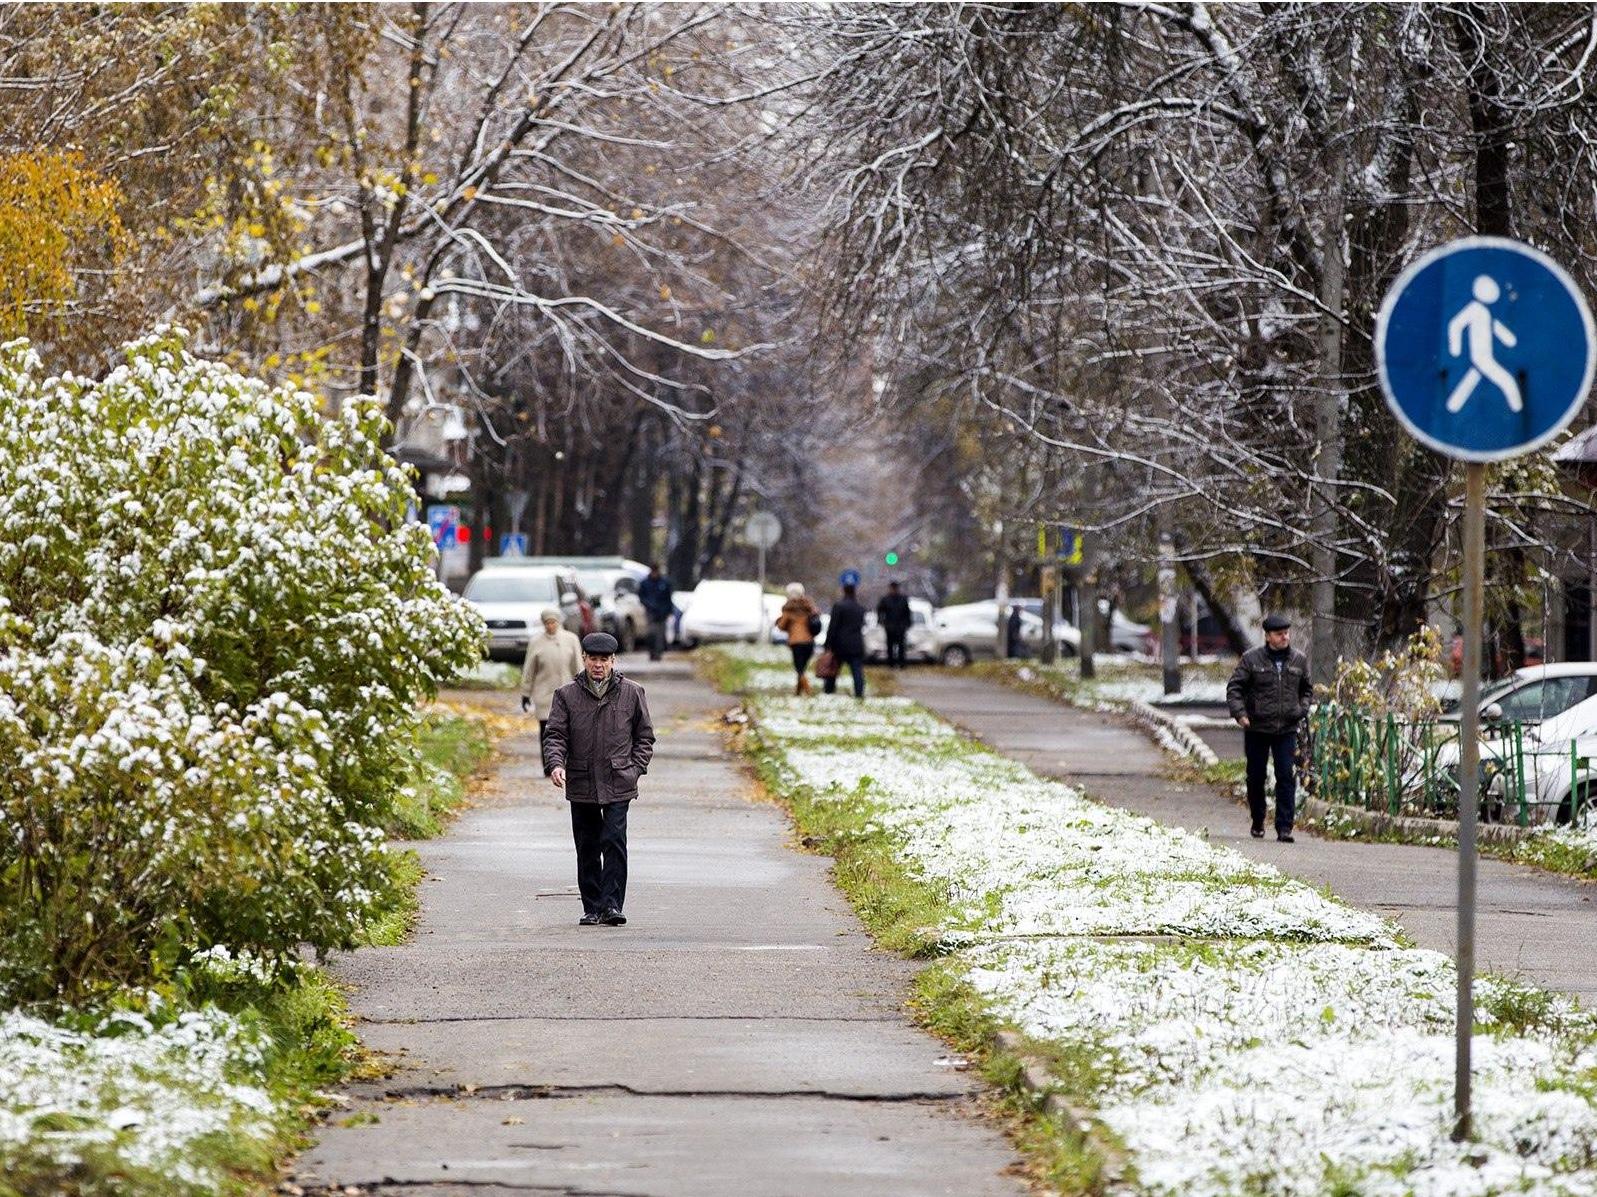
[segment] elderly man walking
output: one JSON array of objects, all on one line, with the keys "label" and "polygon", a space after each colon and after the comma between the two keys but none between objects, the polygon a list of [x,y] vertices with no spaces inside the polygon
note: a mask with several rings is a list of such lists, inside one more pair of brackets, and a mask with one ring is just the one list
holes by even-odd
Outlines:
[{"label": "elderly man walking", "polygon": [[627,921],[623,913],[627,878],[627,820],[630,803],[637,797],[639,779],[648,769],[655,739],[643,687],[613,671],[618,642],[608,633],[593,633],[582,639],[582,672],[555,692],[543,746],[544,769],[555,787],[563,789],[570,807],[577,862],[578,883],[584,911],[579,924],[620,926]]},{"label": "elderly man walking", "polygon": [[1275,825],[1279,842],[1292,843],[1295,808],[1295,761],[1298,726],[1309,713],[1313,688],[1306,656],[1290,647],[1290,620],[1274,613],[1263,621],[1266,643],[1245,652],[1226,686],[1229,712],[1244,730],[1247,785],[1252,837],[1263,838],[1265,813],[1265,783],[1267,764],[1273,759],[1276,782]]},{"label": "elderly man walking", "polygon": [[524,713],[535,713],[539,721],[539,742],[542,749],[556,690],[582,670],[580,643],[576,635],[562,627],[561,613],[551,606],[540,613],[544,634],[531,638],[524,659],[521,682],[521,705]]}]

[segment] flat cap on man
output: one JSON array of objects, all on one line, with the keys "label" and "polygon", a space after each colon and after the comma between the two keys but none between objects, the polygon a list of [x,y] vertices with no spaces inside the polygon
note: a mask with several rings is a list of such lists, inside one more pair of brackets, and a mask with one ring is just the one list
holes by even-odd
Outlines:
[{"label": "flat cap on man", "polygon": [[1272,613],[1263,620],[1263,628],[1267,632],[1288,630],[1291,626],[1290,618],[1278,613]]},{"label": "flat cap on man", "polygon": [[619,646],[615,637],[607,633],[601,632],[587,634],[581,641],[581,648],[583,653],[590,656],[614,656],[618,651]]}]

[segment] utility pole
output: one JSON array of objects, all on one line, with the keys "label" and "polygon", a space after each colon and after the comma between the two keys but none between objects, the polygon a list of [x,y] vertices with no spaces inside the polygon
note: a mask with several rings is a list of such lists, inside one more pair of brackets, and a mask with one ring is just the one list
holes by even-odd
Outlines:
[{"label": "utility pole", "polygon": [[1004,522],[1001,517],[996,520],[996,536],[995,563],[996,571],[995,592],[998,657],[1005,660],[1009,654],[1006,613],[1009,596],[1007,559]]},{"label": "utility pole", "polygon": [[1161,653],[1163,668],[1163,690],[1166,695],[1180,694],[1181,688],[1179,621],[1179,607],[1176,585],[1175,553],[1172,534],[1165,525],[1168,518],[1161,508],[1160,517],[1158,580],[1161,633]]},{"label": "utility pole", "polygon": [[1342,405],[1344,386],[1342,375],[1342,312],[1345,295],[1345,268],[1343,218],[1346,150],[1340,143],[1331,163],[1323,243],[1320,297],[1323,308],[1320,331],[1321,388],[1315,402],[1315,432],[1317,444],[1312,491],[1312,519],[1314,580],[1311,593],[1312,616],[1311,669],[1315,681],[1326,685],[1334,678],[1337,647],[1335,604],[1337,560],[1334,544],[1337,528],[1335,488],[1343,460]]},{"label": "utility pole", "polygon": [[1041,615],[1043,623],[1040,659],[1043,664],[1050,665],[1056,663],[1058,651],[1056,632],[1059,586],[1059,571],[1052,562],[1048,552],[1050,543],[1047,523],[1040,523],[1038,527],[1038,555],[1042,594],[1042,608]]},{"label": "utility pole", "polygon": [[1086,532],[1078,532],[1082,539],[1081,562],[1076,589],[1078,600],[1078,629],[1080,633],[1079,675],[1084,680],[1095,678],[1094,654],[1097,650],[1099,621],[1093,542]]}]

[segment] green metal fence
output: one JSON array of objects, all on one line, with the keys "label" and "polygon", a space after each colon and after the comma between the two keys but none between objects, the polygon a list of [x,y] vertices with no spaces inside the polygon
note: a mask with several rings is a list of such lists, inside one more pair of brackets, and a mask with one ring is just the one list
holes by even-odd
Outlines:
[{"label": "green metal fence", "polygon": [[[1447,720],[1411,720],[1326,704],[1312,710],[1305,756],[1309,785],[1321,800],[1400,815],[1455,819],[1459,808],[1459,724]],[[1580,755],[1576,741],[1564,746],[1538,744],[1523,723],[1506,721],[1482,727],[1480,775],[1481,815],[1486,820],[1519,823],[1581,821],[1585,790],[1592,785],[1588,760]],[[1568,785],[1556,784],[1550,773],[1556,769],[1561,784],[1567,767]]]}]

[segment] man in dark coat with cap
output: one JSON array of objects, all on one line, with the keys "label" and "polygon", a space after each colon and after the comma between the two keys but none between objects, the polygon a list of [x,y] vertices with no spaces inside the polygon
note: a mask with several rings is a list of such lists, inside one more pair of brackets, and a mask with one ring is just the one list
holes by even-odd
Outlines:
[{"label": "man in dark coat with cap", "polygon": [[1293,843],[1292,833],[1295,811],[1295,758],[1298,726],[1310,711],[1313,688],[1306,656],[1290,647],[1290,621],[1278,613],[1264,619],[1266,643],[1245,652],[1226,686],[1229,712],[1244,730],[1248,798],[1254,839],[1264,836],[1266,767],[1273,759],[1276,782],[1276,832],[1280,842]]},{"label": "man in dark coat with cap", "polygon": [[648,769],[655,739],[643,687],[613,671],[618,642],[608,633],[592,633],[582,639],[583,672],[555,692],[544,736],[543,759],[545,773],[556,787],[563,789],[570,805],[579,886],[584,912],[579,924],[619,926],[627,921],[623,913],[627,875],[627,819],[630,802],[637,797],[639,779]]}]

